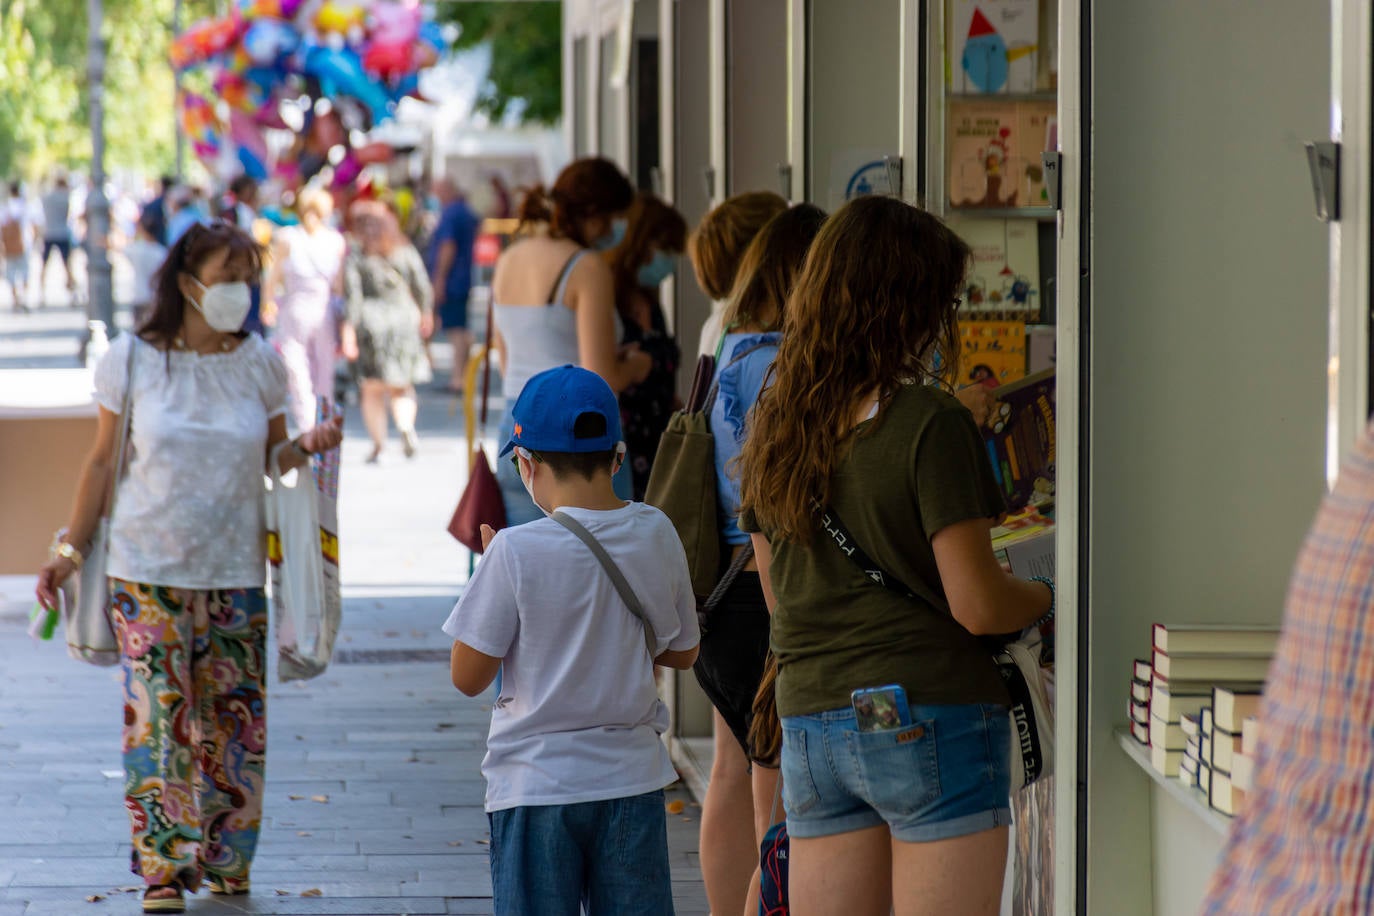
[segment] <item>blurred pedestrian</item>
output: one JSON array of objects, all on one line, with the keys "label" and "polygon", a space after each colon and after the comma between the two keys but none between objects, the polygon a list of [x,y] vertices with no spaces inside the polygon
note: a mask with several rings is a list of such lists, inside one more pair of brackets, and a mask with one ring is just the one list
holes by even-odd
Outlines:
[{"label": "blurred pedestrian", "polygon": [[676,405],[675,378],[680,359],[680,347],[668,329],[660,298],[660,285],[673,274],[686,243],[687,225],[680,213],[652,194],[639,191],[628,212],[625,238],[605,255],[614,279],[616,307],[624,328],[621,344],[634,345],[650,356],[653,365],[646,379],[620,392],[622,424],[633,481],[633,499],[642,502],[660,438]]},{"label": "blurred pedestrian", "polygon": [[445,332],[453,351],[453,366],[447,388],[450,394],[461,394],[472,336],[468,328],[468,302],[472,284],[473,248],[481,221],[470,207],[458,186],[452,179],[442,178],[434,182],[433,192],[441,207],[439,222],[430,240],[429,260],[438,326]]},{"label": "blurred pedestrian", "polygon": [[9,184],[8,197],[0,214],[0,246],[3,250],[6,280],[10,289],[15,311],[28,312],[29,261],[31,256],[32,244],[37,239],[38,229],[34,222],[20,183],[16,181]]},{"label": "blurred pedestrian", "polygon": [[[530,234],[507,248],[496,262],[492,284],[496,348],[500,355],[506,403],[513,405],[525,383],[536,373],[565,364],[575,364],[600,374],[616,393],[645,380],[653,366],[651,357],[636,347],[622,348],[620,320],[616,311],[613,277],[601,257],[586,257],[590,250],[606,251],[620,242],[626,230],[623,215],[634,199],[634,190],[617,165],[603,158],[583,158],[565,166],[550,190],[540,185],[530,189],[520,205],[520,229]],[[514,466],[500,461],[495,472],[502,490],[508,524],[517,525],[543,517],[526,490]],[[616,494],[623,499],[632,495],[632,479],[628,465],[623,463],[615,478]],[[506,441],[513,433],[514,422],[508,410],[498,437]]]},{"label": "blurred pedestrian", "polygon": [[314,423],[318,397],[332,397],[337,350],[339,346],[338,317],[330,306],[333,297],[342,293],[342,269],[347,246],[342,235],[330,225],[334,202],[327,191],[309,188],[298,195],[297,208],[301,221],[300,226],[281,228],[275,235],[273,255],[264,288],[264,312],[269,324],[275,326],[275,342],[287,366],[289,378],[289,410],[295,429],[306,429]]},{"label": "blurred pedestrian", "polygon": [[728,296],[734,284],[740,260],[754,237],[770,219],[788,208],[787,200],[774,193],[758,191],[742,193],[731,197],[715,207],[704,216],[689,240],[688,250],[699,286],[712,301],[712,310],[701,329],[698,351],[699,355],[715,355],[723,332],[722,317]]},{"label": "blurred pedestrian", "polygon": [[[247,281],[260,272],[260,248],[250,237],[228,224],[188,228],[159,273],[153,311],[137,332],[120,335],[95,370],[98,433],[82,473],[72,514],[56,557],[40,570],[36,596],[46,608],[57,606],[56,588],[78,568],[101,515],[103,498],[118,457],[114,453],[127,388],[131,422],[126,475],[120,481],[107,541],[113,620],[123,662],[123,749],[125,801],[132,828],[132,871],[145,882],[144,912],[183,912],[183,893],[207,883],[214,894],[247,894],[260,825],[266,748],[267,605],[263,476],[271,449],[288,440],[285,422],[286,371],[279,357],[259,336],[239,331],[248,307]],[[307,431],[279,454],[281,471],[305,466],[311,454],[336,447],[342,435],[338,422]]]},{"label": "blurred pedestrian", "polygon": [[165,245],[167,238],[168,197],[177,184],[176,178],[170,175],[163,175],[160,180],[159,191],[158,195],[149,200],[139,217],[141,221],[145,216],[148,220],[148,226],[154,240]]},{"label": "blurred pedestrian", "polygon": [[158,241],[155,235],[156,221],[145,209],[136,226],[134,240],[124,248],[123,254],[131,266],[132,278],[130,303],[135,326],[141,326],[148,315],[155,295],[155,274],[166,259],[167,248]]},{"label": "blurred pedestrian", "polygon": [[71,260],[73,235],[71,227],[71,193],[67,178],[59,176],[50,190],[41,197],[43,220],[43,245],[40,272],[40,284],[47,269],[47,265],[53,252],[57,252],[65,277],[65,284],[69,294],[75,296],[75,281],[71,268]]},{"label": "blurred pedestrian", "polygon": [[423,352],[423,340],[433,329],[433,297],[420,254],[402,233],[392,210],[377,201],[359,201],[350,210],[350,227],[354,239],[346,258],[344,274],[345,321],[342,327],[342,352],[347,359],[356,360],[361,387],[362,416],[373,446],[367,462],[378,462],[387,439],[387,405],[402,439],[405,456],[413,458],[417,447],[415,427],[417,404],[414,385],[430,380],[430,369]]}]

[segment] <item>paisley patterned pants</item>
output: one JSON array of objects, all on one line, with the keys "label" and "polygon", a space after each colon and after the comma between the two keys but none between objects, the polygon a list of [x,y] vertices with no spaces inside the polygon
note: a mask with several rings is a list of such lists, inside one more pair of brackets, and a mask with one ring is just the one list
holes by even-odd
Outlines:
[{"label": "paisley patterned pants", "polygon": [[260,825],[265,761],[266,598],[263,588],[203,591],[173,588],[111,579],[113,618],[122,653],[124,680],[123,755],[126,803],[132,826],[132,871],[150,885],[178,883],[194,891],[206,877],[216,877],[231,888],[247,883]]}]

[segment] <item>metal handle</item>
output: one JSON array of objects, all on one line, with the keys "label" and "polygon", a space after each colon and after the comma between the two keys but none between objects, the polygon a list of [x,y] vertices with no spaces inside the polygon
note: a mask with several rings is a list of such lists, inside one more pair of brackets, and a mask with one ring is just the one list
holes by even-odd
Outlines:
[{"label": "metal handle", "polygon": [[780,192],[782,196],[790,201],[792,198],[792,191],[793,169],[791,163],[779,163],[778,168],[778,172],[780,184]]},{"label": "metal handle", "polygon": [[899,198],[902,194],[902,182],[903,166],[902,157],[898,155],[884,155],[883,162],[888,184],[888,193]]},{"label": "metal handle", "polygon": [[1340,144],[1332,141],[1313,141],[1305,144],[1312,184],[1317,218],[1327,223],[1340,220]]},{"label": "metal handle", "polygon": [[651,189],[655,196],[662,198],[664,197],[664,184],[662,168],[659,166],[652,166],[649,171],[650,184]]},{"label": "metal handle", "polygon": [[714,166],[708,165],[703,168],[702,172],[705,192],[708,201],[714,203],[716,196],[716,170]]},{"label": "metal handle", "polygon": [[1041,155],[1044,172],[1044,182],[1047,196],[1051,207],[1056,210],[1061,209],[1061,174],[1062,154],[1058,151],[1044,151]]}]

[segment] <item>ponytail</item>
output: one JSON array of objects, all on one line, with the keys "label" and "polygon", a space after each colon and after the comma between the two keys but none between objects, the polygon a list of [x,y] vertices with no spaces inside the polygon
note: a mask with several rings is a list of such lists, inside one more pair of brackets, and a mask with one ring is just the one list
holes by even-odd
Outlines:
[{"label": "ponytail", "polygon": [[551,223],[554,217],[554,206],[548,192],[542,183],[538,183],[524,190],[524,195],[517,209],[516,215],[519,221],[516,234],[524,233],[528,227],[536,223]]},{"label": "ponytail", "polygon": [[588,219],[621,213],[629,208],[634,198],[634,189],[617,165],[604,158],[590,157],[576,160],[561,171],[552,189],[546,190],[541,183],[528,189],[518,209],[519,231],[523,231],[528,224],[543,223],[548,225],[550,238],[568,238],[585,248],[592,241],[583,237],[583,224]]}]

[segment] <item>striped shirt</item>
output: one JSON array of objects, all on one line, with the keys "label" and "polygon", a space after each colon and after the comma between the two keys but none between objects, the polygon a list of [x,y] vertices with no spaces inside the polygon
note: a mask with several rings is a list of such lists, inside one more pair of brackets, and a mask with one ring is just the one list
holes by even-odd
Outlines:
[{"label": "striped shirt", "polygon": [[1245,807],[1233,824],[1203,909],[1204,914],[1359,914],[1374,912],[1374,430],[1372,426],[1362,437],[1320,509],[1299,556],[1289,588],[1283,630],[1261,707],[1262,739]]}]

